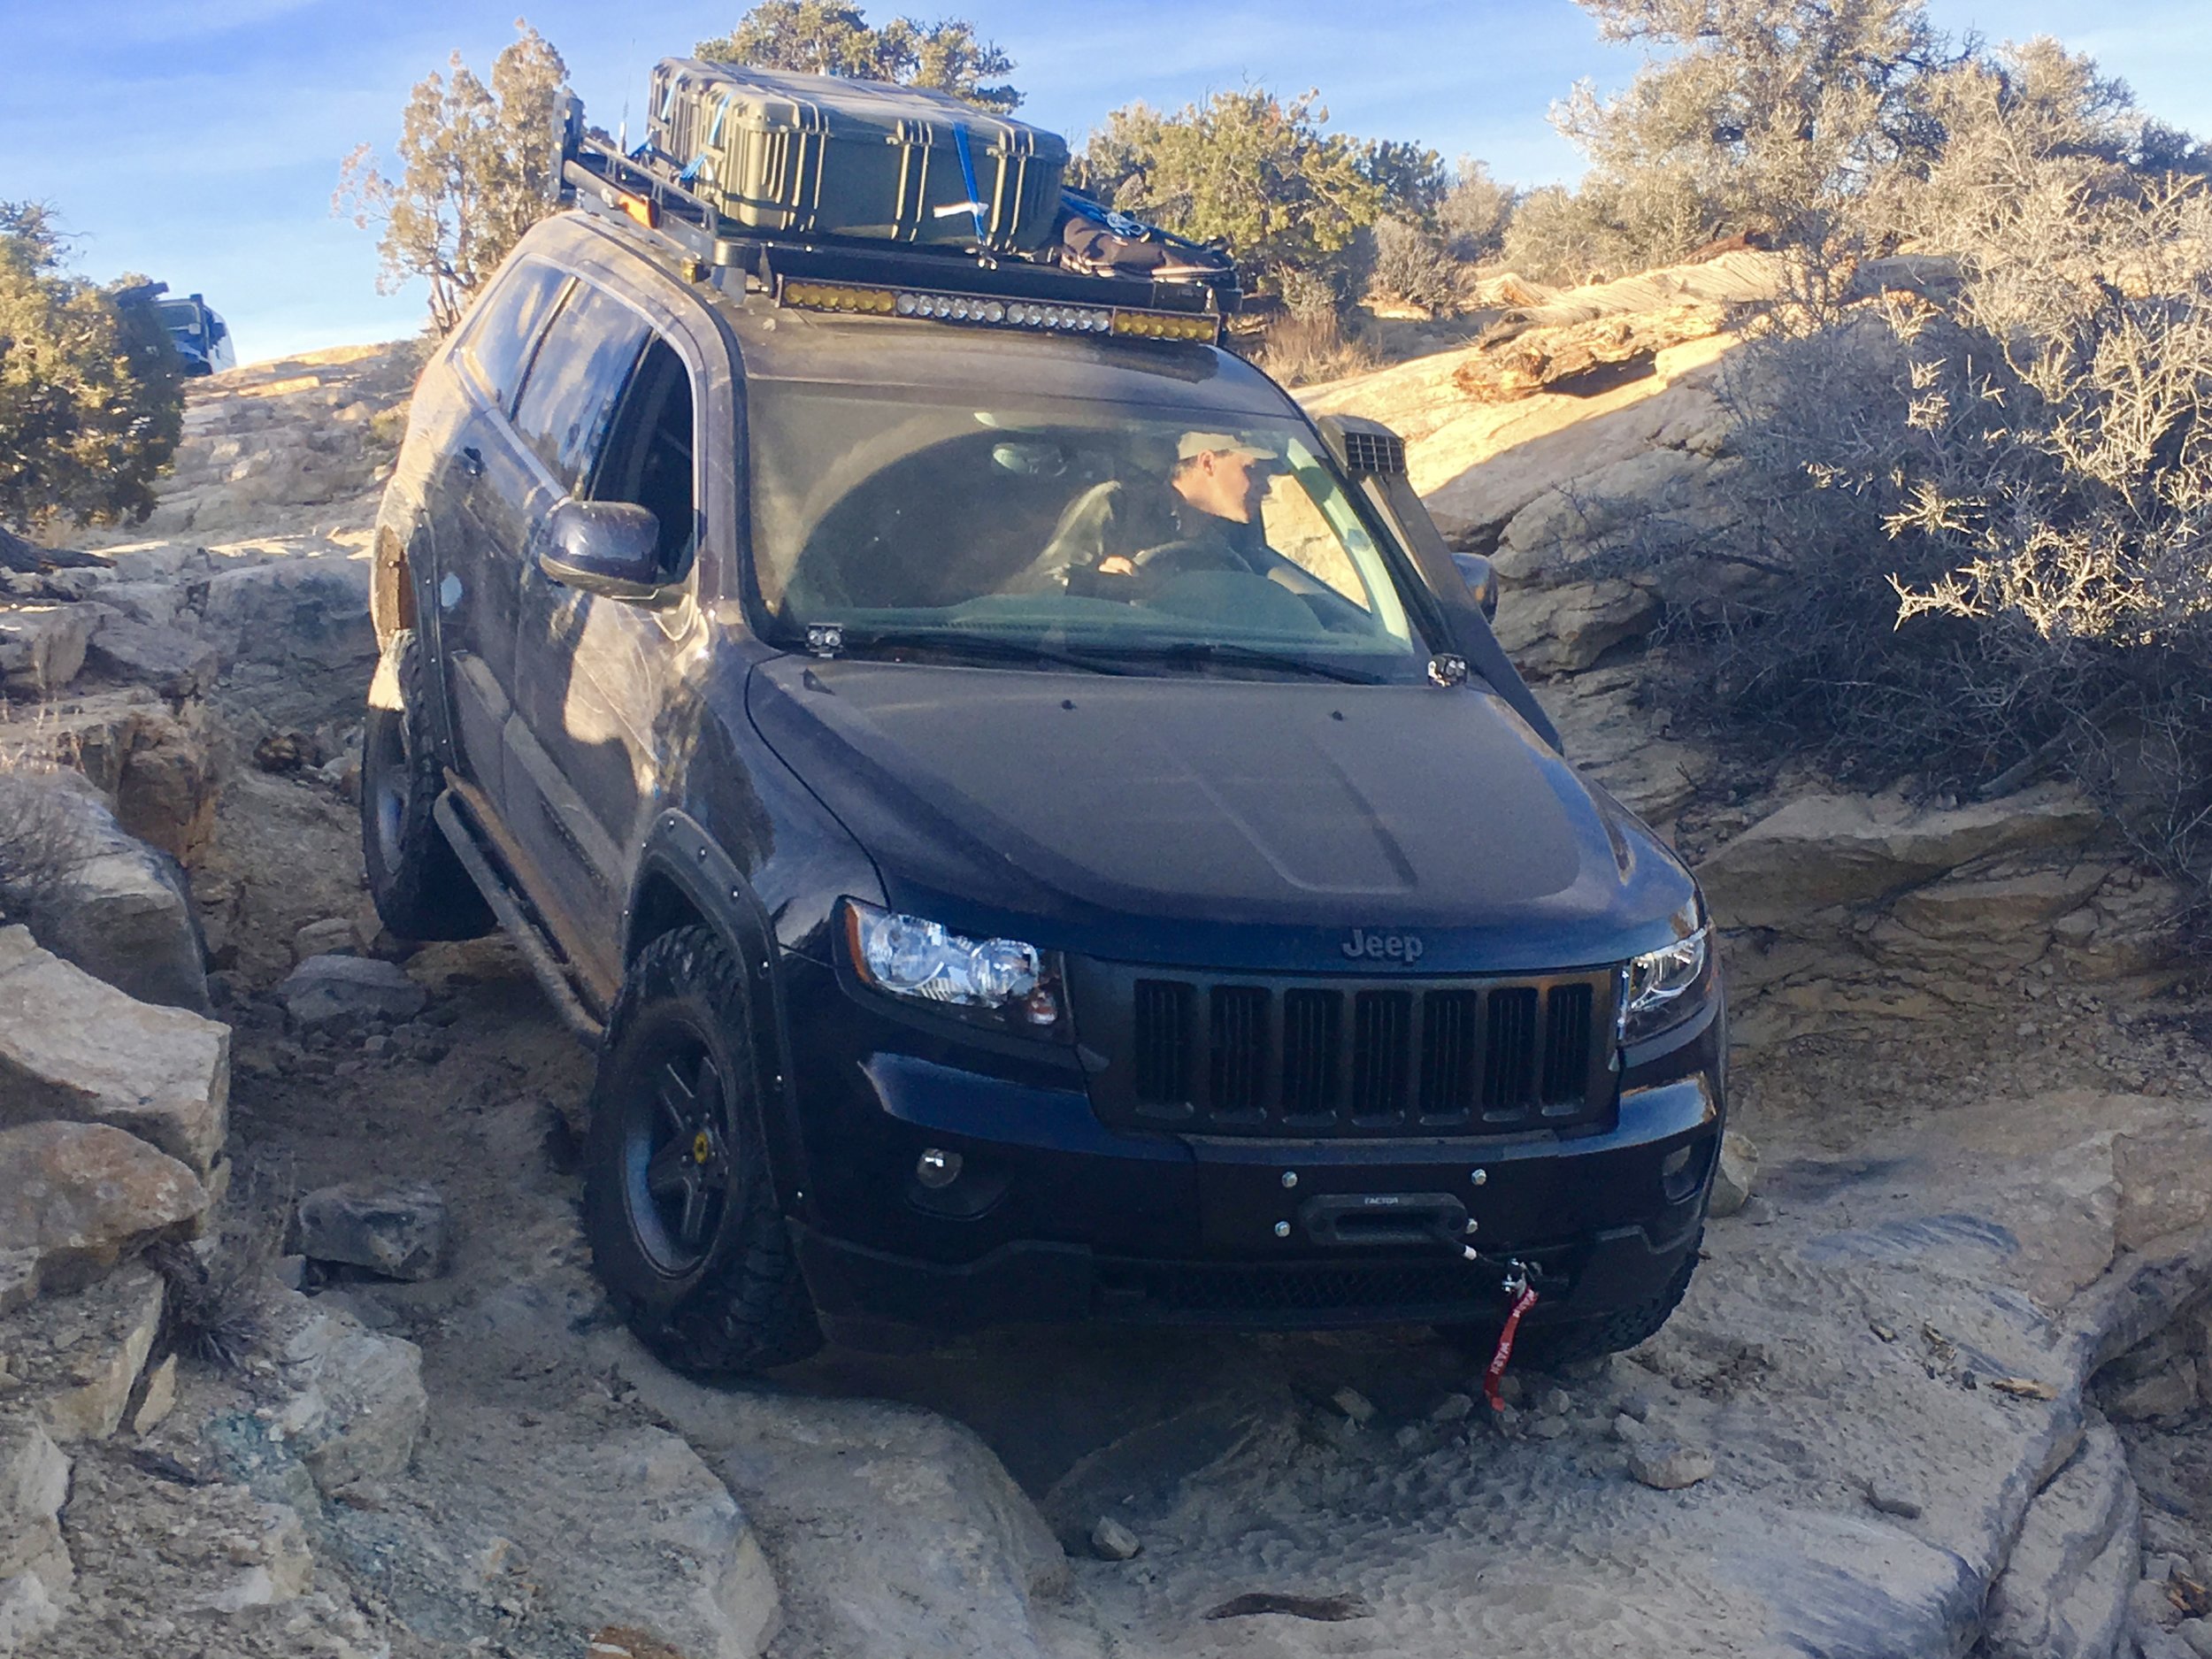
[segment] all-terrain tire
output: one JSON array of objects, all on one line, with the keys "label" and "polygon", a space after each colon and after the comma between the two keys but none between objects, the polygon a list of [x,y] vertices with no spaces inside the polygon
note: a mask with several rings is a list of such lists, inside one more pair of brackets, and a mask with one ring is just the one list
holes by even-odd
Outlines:
[{"label": "all-terrain tire", "polygon": [[631,967],[609,1018],[591,1096],[585,1148],[584,1224],[597,1273],[618,1310],[642,1341],[675,1369],[699,1374],[744,1374],[794,1362],[817,1350],[822,1339],[770,1180],[757,1107],[749,1004],[741,967],[710,929],[696,926],[669,933],[646,945]]},{"label": "all-terrain tire", "polygon": [[[1679,1304],[1694,1276],[1701,1243],[1701,1228],[1664,1288],[1647,1302],[1594,1318],[1528,1327],[1517,1340],[1514,1363],[1547,1371],[1632,1348],[1659,1333]],[[1497,1342],[1497,1325],[1448,1327],[1442,1334],[1486,1361]]]},{"label": "all-terrain tire", "polygon": [[398,630],[387,643],[365,719],[360,787],[363,851],[371,896],[385,926],[400,938],[419,941],[470,939],[492,932],[496,918],[431,815],[444,785],[442,769],[426,720],[430,705],[423,682],[423,655],[413,630]]}]

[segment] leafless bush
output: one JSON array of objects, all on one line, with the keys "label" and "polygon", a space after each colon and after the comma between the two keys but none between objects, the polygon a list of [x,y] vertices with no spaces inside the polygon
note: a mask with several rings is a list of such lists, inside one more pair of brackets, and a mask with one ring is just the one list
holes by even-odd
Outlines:
[{"label": "leafless bush", "polygon": [[24,924],[36,931],[68,891],[87,854],[81,823],[42,767],[20,758],[0,757],[0,924]]},{"label": "leafless bush", "polygon": [[294,1203],[296,1183],[289,1173],[255,1165],[234,1176],[224,1212],[225,1221],[211,1248],[176,1244],[159,1247],[147,1257],[168,1286],[162,1334],[162,1348],[222,1370],[238,1370],[265,1337],[265,1313],[271,1272],[281,1251]]},{"label": "leafless bush", "polygon": [[1283,311],[1270,322],[1256,344],[1248,349],[1253,360],[1279,383],[1287,387],[1310,385],[1362,373],[1378,366],[1381,358],[1371,342],[1348,327],[1343,317],[1333,309],[1311,308]]},{"label": "leafless bush", "polygon": [[1412,220],[1387,217],[1373,226],[1370,277],[1371,292],[1384,297],[1420,306],[1432,312],[1448,313],[1459,307],[1468,273],[1468,267],[1449,250],[1442,235]]},{"label": "leafless bush", "polygon": [[[2049,770],[2071,776],[2108,802],[2144,853],[2175,874],[2212,870],[2212,197],[2193,180],[2152,180],[2117,159],[2025,126],[1992,104],[1932,172],[1919,211],[1931,241],[1960,257],[1956,290],[1891,296],[1839,312],[1822,297],[1778,312],[1726,379],[1740,466],[1727,476],[1740,518],[1723,551],[1764,578],[1745,589],[1676,595],[1669,623],[1707,708],[1726,721],[1865,775],[1918,774],[1930,787],[1988,793]],[[1655,562],[1688,549],[1646,547]]]},{"label": "leafless bush", "polygon": [[1486,162],[1465,157],[1458,164],[1452,184],[1437,207],[1435,219],[1448,251],[1455,258],[1473,265],[1498,258],[1521,193],[1493,178]]}]

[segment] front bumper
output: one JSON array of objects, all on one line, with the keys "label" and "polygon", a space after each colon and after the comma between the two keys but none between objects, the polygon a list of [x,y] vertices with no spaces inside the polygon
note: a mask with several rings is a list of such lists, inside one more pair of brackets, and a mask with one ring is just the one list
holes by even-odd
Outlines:
[{"label": "front bumper", "polygon": [[[793,1000],[802,1111],[796,1128],[806,1166],[785,1196],[799,1260],[818,1309],[833,1336],[859,1342],[901,1327],[951,1331],[1007,1324],[1093,1320],[1292,1328],[1494,1320],[1502,1309],[1499,1262],[1517,1256],[1540,1270],[1537,1325],[1599,1317],[1659,1296],[1698,1238],[1724,1118],[1722,1024],[1717,1012],[1670,1041],[1663,1055],[1632,1055],[1612,1122],[1583,1133],[1438,1139],[1282,1140],[1131,1133],[1101,1124],[1071,1059],[1038,1052],[981,1053],[956,1036],[920,1035],[821,983]],[[948,1187],[927,1191],[915,1179],[917,1159],[928,1148],[959,1154],[962,1174]],[[1465,1261],[1462,1244],[1480,1249],[1484,1263]]]}]

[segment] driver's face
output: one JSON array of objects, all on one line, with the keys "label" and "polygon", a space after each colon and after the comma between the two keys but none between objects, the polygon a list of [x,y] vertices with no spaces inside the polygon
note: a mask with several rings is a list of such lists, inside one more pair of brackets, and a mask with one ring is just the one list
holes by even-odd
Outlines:
[{"label": "driver's face", "polygon": [[1234,451],[1209,451],[1200,456],[1185,494],[1198,508],[1234,523],[1249,523],[1256,518],[1261,503],[1268,492],[1272,472],[1268,464],[1249,454]]}]

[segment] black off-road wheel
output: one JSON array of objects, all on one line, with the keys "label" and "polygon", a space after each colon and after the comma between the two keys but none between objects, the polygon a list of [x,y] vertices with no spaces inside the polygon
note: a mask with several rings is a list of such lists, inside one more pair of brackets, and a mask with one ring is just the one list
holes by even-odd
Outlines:
[{"label": "black off-road wheel", "polygon": [[794,1362],[817,1350],[822,1340],[773,1192],[760,1136],[749,1018],[741,967],[710,929],[689,926],[652,941],[633,964],[608,1023],[592,1094],[585,1153],[584,1221],[596,1270],[615,1306],[643,1342],[675,1369],[697,1374],[739,1375]]},{"label": "black off-road wheel", "polygon": [[[1632,1349],[1660,1332],[1680,1303],[1694,1274],[1702,1232],[1686,1251],[1665,1288],[1647,1302],[1594,1318],[1526,1328],[1517,1335],[1513,1365],[1548,1371]],[[1439,1334],[1486,1363],[1494,1350],[1500,1326],[1497,1323],[1439,1327]]]},{"label": "black off-road wheel", "polygon": [[371,896],[385,926],[402,939],[426,941],[470,939],[492,932],[496,919],[433,818],[432,810],[444,786],[443,773],[426,720],[430,705],[422,683],[422,652],[412,630],[399,630],[388,641],[365,719],[360,789],[363,851]]}]

